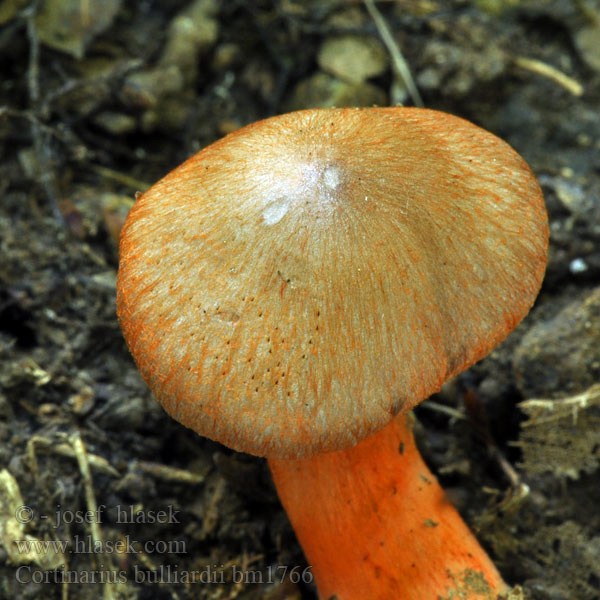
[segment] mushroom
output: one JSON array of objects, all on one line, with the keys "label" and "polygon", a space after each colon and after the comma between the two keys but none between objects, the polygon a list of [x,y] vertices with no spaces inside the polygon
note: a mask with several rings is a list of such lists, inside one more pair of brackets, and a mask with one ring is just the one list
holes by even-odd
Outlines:
[{"label": "mushroom", "polygon": [[523,159],[503,141],[465,120],[430,109],[390,108],[308,110],[282,115],[245,127],[199,152],[144,193],[130,212],[121,235],[117,304],[122,330],[142,376],[167,412],[181,423],[236,450],[267,457],[280,496],[312,568],[321,598],[431,600],[439,598],[489,599],[508,590],[493,564],[447,499],[415,448],[407,411],[478,360],[503,340],[528,312],[540,288],[546,263],[548,224],[541,190]]}]

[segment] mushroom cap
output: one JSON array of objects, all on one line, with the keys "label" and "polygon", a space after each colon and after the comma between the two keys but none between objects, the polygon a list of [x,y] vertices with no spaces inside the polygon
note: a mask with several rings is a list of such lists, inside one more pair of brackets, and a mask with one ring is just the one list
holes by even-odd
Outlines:
[{"label": "mushroom cap", "polygon": [[390,108],[308,110],[282,115],[245,127],[199,152],[144,193],[130,212],[121,234],[117,305],[124,336],[146,383],[171,416],[199,433],[235,449],[263,456],[289,458],[348,448],[386,425],[394,416],[439,390],[445,381],[469,367],[502,341],[528,312],[538,292],[545,270],[548,239],[547,217],[541,190],[524,160],[505,142],[465,120],[430,109]]}]

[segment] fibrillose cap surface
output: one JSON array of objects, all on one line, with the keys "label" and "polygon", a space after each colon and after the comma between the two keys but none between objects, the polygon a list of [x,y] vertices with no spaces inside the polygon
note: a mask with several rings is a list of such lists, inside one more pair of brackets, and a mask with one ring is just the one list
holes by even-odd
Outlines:
[{"label": "fibrillose cap surface", "polygon": [[542,192],[525,162],[503,141],[462,119],[432,110],[404,108],[308,110],[272,118],[242,129],[198,153],[143,194],[130,213],[121,236],[117,311],[127,343],[146,382],[170,415],[192,429],[237,450],[265,456],[288,458],[346,448],[386,425],[394,415],[434,393],[449,378],[470,366],[503,340],[529,310],[541,285],[546,261],[548,230]]}]

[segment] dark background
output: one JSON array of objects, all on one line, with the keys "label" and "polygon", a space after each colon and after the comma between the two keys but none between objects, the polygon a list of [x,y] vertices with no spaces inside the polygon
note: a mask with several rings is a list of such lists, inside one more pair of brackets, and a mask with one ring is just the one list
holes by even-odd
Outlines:
[{"label": "dark background", "polygon": [[[121,336],[114,310],[118,231],[134,197],[197,150],[242,125],[282,112],[306,107],[411,103],[363,3],[342,1],[218,1],[1,0],[0,13],[0,469],[0,563],[0,598],[57,599],[315,598],[311,585],[278,582],[282,566],[306,568],[302,553],[279,504],[264,460],[234,453],[179,426],[163,413],[140,379]],[[596,1],[402,0],[377,3],[410,70],[426,106],[464,116],[508,141],[528,161],[543,187],[551,223],[551,246],[546,280],[534,309],[508,341],[418,409],[417,437],[426,459],[509,583],[522,585],[527,596],[539,600],[600,599],[600,391],[592,386],[600,381],[600,159],[600,4]],[[117,585],[60,583],[57,554],[27,556],[12,549],[14,539],[66,540],[69,571],[126,574]],[[109,542],[132,540],[147,552],[83,551],[75,543],[89,536]],[[162,523],[119,523],[117,506],[149,517],[151,511],[180,511]],[[163,569],[170,565],[175,572],[211,570],[211,584],[184,584]],[[57,524],[55,515],[79,517],[101,504],[98,530],[85,521]],[[263,584],[232,580],[233,567],[262,577]],[[135,570],[158,573],[162,583],[135,583]],[[14,523],[15,506],[32,507],[21,529]]]}]

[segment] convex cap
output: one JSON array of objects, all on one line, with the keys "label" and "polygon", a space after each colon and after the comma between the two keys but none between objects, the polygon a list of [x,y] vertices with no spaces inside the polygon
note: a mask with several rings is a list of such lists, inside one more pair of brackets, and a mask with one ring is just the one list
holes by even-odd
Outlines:
[{"label": "convex cap", "polygon": [[542,192],[524,160],[502,140],[470,123],[445,113],[415,108],[312,109],[283,115],[245,127],[199,152],[143,194],[130,212],[122,232],[118,284],[118,314],[126,340],[145,381],[170,415],[199,433],[241,451],[273,457],[288,458],[346,448],[386,425],[392,417],[439,390],[443,383],[484,356],[505,337],[528,312],[540,288],[546,261],[548,230]]}]

